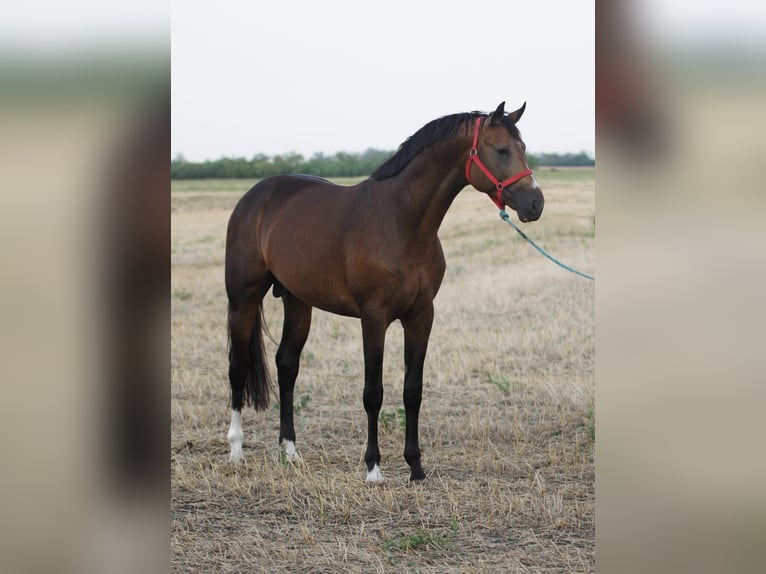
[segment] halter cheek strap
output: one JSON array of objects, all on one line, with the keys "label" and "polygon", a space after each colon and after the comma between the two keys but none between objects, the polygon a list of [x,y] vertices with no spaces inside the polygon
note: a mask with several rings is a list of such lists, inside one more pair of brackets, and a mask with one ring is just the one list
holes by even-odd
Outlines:
[{"label": "halter cheek strap", "polygon": [[478,156],[478,140],[481,127],[484,118],[480,117],[476,119],[472,148],[467,159],[465,171],[466,179],[470,185],[470,171],[472,163],[475,163],[485,176],[492,182],[496,189],[494,195],[490,195],[490,198],[500,210],[504,210],[504,204],[502,200],[502,190],[525,177],[533,174],[532,170],[528,169],[522,171],[506,179],[501,182],[493,175]]}]

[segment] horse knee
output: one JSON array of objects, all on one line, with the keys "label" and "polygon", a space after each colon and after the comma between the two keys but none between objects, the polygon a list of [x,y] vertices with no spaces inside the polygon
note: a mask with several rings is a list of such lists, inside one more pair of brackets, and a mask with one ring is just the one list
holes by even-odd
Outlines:
[{"label": "horse knee", "polygon": [[419,410],[422,399],[422,385],[409,385],[405,384],[403,392],[403,402],[406,410]]},{"label": "horse knee", "polygon": [[363,401],[364,407],[367,412],[378,412],[382,406],[383,398],[383,390],[382,385],[374,387],[365,386],[363,397]]}]

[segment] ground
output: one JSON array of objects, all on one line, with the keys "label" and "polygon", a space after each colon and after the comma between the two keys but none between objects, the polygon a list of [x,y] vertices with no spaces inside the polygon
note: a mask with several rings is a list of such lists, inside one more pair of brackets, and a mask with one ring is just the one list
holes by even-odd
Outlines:
[{"label": "ground", "polygon": [[[388,330],[384,370],[384,402],[380,418],[383,485],[365,485],[366,416],[362,405],[363,369],[360,322],[315,310],[295,392],[297,446],[304,462],[292,465],[278,452],[278,409],[243,411],[244,460],[235,466],[227,463],[228,402],[226,312],[223,272],[225,227],[233,206],[252,181],[173,182],[172,201],[172,564],[174,572],[591,572],[595,569],[594,449],[595,427],[594,394],[594,283],[563,270],[541,256],[500,219],[489,199],[467,187],[457,198],[440,229],[448,269],[435,305],[435,318],[425,370],[419,433],[427,481],[410,485],[403,455],[403,346],[401,326],[395,322]],[[541,221],[522,225],[525,232],[562,261],[587,273],[595,274],[594,174],[592,170],[537,171],[547,203]],[[266,320],[273,338],[278,339],[282,321],[281,301],[266,296]],[[273,361],[276,345],[267,339],[267,352]]]}]

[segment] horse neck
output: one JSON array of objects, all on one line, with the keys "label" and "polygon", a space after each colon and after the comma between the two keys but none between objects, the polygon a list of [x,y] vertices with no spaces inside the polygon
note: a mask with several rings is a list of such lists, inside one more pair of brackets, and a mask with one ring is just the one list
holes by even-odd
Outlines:
[{"label": "horse neck", "polygon": [[431,235],[435,236],[449,208],[458,194],[467,183],[465,176],[465,163],[471,142],[465,137],[460,137],[454,140],[436,143],[419,154],[404,171],[391,180],[397,180],[393,186],[393,193],[400,211],[399,219],[404,222],[406,227],[421,238]]}]

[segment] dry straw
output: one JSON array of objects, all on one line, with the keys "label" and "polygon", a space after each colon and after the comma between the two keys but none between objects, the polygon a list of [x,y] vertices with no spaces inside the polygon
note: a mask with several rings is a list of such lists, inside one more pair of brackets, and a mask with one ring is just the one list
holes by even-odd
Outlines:
[{"label": "dry straw", "polygon": [[[296,387],[296,433],[303,464],[287,464],[277,450],[279,411],[243,412],[245,461],[235,467],[227,463],[228,394],[223,257],[226,220],[246,184],[234,181],[231,191],[185,192],[179,182],[172,196],[172,526],[173,570],[177,572],[339,572],[533,572],[589,572],[594,570],[594,284],[561,272],[498,224],[484,196],[465,189],[448,213],[440,233],[448,265],[444,284],[435,302],[436,316],[426,365],[421,423],[421,443],[427,479],[423,485],[408,484],[401,424],[403,357],[401,328],[392,324],[387,338],[380,448],[386,482],[380,487],[365,486],[366,417],[362,406],[363,368],[359,322],[316,311]],[[542,244],[576,266],[594,268],[594,185],[592,172],[540,172],[538,178],[546,193],[546,213],[530,227]],[[280,333],[281,303],[268,296],[265,314],[272,334]],[[267,352],[272,358],[277,348],[267,340]]]}]

